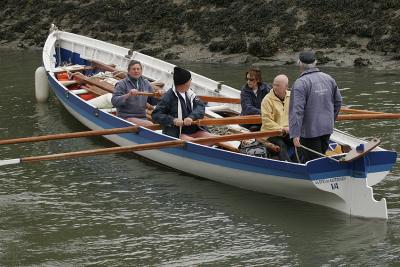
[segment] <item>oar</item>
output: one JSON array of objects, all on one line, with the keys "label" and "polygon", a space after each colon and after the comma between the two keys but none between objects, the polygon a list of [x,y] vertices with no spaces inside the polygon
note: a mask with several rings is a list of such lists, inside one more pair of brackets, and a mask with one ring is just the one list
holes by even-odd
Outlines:
[{"label": "oar", "polygon": [[339,115],[337,119],[338,121],[353,120],[358,120],[377,119],[400,119],[400,114],[398,113],[377,113],[375,114],[353,114]]},{"label": "oar", "polygon": [[[130,126],[132,127],[117,128],[71,133],[56,134],[50,135],[31,137],[4,140],[0,140],[0,145],[11,144],[34,142],[74,138],[97,136],[114,134],[129,133],[135,133],[139,130],[139,126]],[[240,124],[261,124],[261,117],[258,115],[251,115],[247,116],[239,116],[223,118],[200,119],[192,122],[194,125],[203,126],[221,125]],[[353,120],[374,119],[400,119],[400,114],[387,113],[379,114],[353,114],[339,115],[337,121]],[[158,130],[161,128],[159,124],[155,124],[150,126],[145,127],[152,130]]]},{"label": "oar", "polygon": [[258,115],[249,115],[247,116],[238,116],[222,118],[213,118],[201,119],[194,121],[193,120],[193,124],[200,126],[220,125],[241,124],[260,124],[261,122],[261,117]]},{"label": "oar", "polygon": [[[222,118],[212,118],[202,119],[196,120],[192,122],[192,125],[203,126],[214,126],[221,125],[242,124],[261,124],[261,117],[258,115],[250,115],[248,116],[238,116]],[[155,125],[146,126],[146,128],[153,130],[158,130],[162,127],[158,124],[153,124]]]},{"label": "oar", "polygon": [[[71,133],[54,134],[50,135],[29,137],[19,138],[14,139],[0,140],[0,145],[24,143],[45,141],[65,139],[72,138],[76,138],[97,136],[114,134],[129,133],[135,133],[139,131],[139,126],[129,126],[131,127],[116,128],[101,130],[87,131]],[[214,119],[202,119],[194,121],[193,120],[193,124],[200,126],[215,125],[224,125],[235,124],[248,123],[253,124],[252,120],[257,122],[259,120],[259,116],[236,116],[238,117],[233,117]],[[145,127],[152,130],[159,130],[161,125],[155,124],[150,126]]]},{"label": "oar", "polygon": [[207,96],[199,96],[199,98],[206,102],[224,103],[240,104],[241,103],[240,98],[231,98],[225,97]]},{"label": "oar", "polygon": [[[171,141],[164,141],[130,146],[96,149],[79,151],[55,154],[20,158],[3,160],[0,161],[0,166],[41,161],[60,160],[81,157],[119,153],[138,151],[159,149],[177,147],[182,147],[190,141],[180,140],[173,140]],[[258,138],[281,135],[282,131],[265,131],[263,132],[253,132],[211,137],[193,139],[190,142],[202,144],[216,143],[220,142]]]},{"label": "oar", "polygon": [[[208,96],[198,95],[198,97],[202,100],[206,102],[227,103],[241,104],[240,103],[240,99],[238,98],[219,97],[213,96]],[[155,97],[159,98],[161,96],[160,93],[156,92],[152,93],[146,92],[137,92],[137,95],[144,96],[148,96]]]},{"label": "oar", "polygon": [[70,133],[55,134],[42,136],[27,137],[14,139],[0,140],[0,145],[11,144],[23,143],[55,140],[71,138],[76,138],[96,136],[105,135],[125,133],[135,133],[139,131],[139,126],[131,126],[129,127],[119,128],[115,128],[102,130],[84,131],[80,132]]},{"label": "oar", "polygon": [[359,114],[382,114],[385,112],[380,112],[364,110],[348,108],[342,107],[340,110],[340,112],[346,113]]}]

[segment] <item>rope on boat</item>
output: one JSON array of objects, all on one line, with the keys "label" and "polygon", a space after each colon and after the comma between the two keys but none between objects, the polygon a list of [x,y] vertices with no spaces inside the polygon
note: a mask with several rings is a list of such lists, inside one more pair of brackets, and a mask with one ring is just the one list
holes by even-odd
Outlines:
[{"label": "rope on boat", "polygon": [[[338,163],[341,161],[339,160],[338,160],[332,157],[330,157],[317,151],[311,149],[302,145],[300,145],[300,147],[311,152],[316,154],[322,157],[324,157],[334,161]],[[295,149],[297,158],[300,163],[298,153],[297,151],[297,148]]]}]

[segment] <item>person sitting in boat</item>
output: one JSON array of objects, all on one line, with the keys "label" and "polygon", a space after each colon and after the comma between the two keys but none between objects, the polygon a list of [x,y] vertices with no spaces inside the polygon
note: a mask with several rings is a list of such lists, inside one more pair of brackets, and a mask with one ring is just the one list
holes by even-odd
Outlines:
[{"label": "person sitting in boat", "polygon": [[191,124],[195,120],[204,118],[205,112],[205,106],[204,102],[200,100],[190,88],[191,82],[191,73],[183,68],[175,67],[173,75],[174,86],[164,94],[152,113],[152,119],[163,127],[163,133],[175,137],[179,137],[185,140],[190,140],[194,138],[208,137],[213,135],[205,128]]},{"label": "person sitting in boat", "polygon": [[146,120],[146,107],[147,103],[154,105],[158,102],[154,97],[144,96],[139,95],[140,92],[145,92],[152,93],[153,91],[149,81],[142,76],[142,72],[143,68],[141,62],[133,60],[128,63],[128,73],[126,77],[115,85],[115,89],[111,101],[113,105],[117,108],[117,116],[118,116],[143,127],[154,124],[150,121]]},{"label": "person sitting in boat", "polygon": [[268,131],[281,130],[284,134],[281,136],[268,137],[268,141],[280,147],[278,156],[281,161],[291,161],[288,152],[288,148],[293,147],[293,143],[289,136],[289,121],[288,123],[289,111],[290,91],[287,90],[289,81],[286,75],[281,74],[274,78],[272,88],[262,101],[261,106],[261,114],[262,122],[261,131]]},{"label": "person sitting in boat", "polygon": [[[266,83],[262,82],[261,72],[260,68],[252,67],[246,72],[245,78],[246,80],[246,84],[242,86],[241,91],[240,100],[241,98],[241,115],[261,115],[261,103],[264,97],[267,95],[271,88],[271,86]],[[247,128],[251,131],[256,131],[260,130],[261,126],[260,124],[244,124],[243,127]]]}]

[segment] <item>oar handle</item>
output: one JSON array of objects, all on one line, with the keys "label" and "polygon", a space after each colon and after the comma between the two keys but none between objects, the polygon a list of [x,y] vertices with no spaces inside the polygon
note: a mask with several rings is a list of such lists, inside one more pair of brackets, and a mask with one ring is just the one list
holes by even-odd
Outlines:
[{"label": "oar handle", "polygon": [[156,92],[137,92],[136,95],[141,96],[157,97],[160,97],[161,95],[160,93]]}]

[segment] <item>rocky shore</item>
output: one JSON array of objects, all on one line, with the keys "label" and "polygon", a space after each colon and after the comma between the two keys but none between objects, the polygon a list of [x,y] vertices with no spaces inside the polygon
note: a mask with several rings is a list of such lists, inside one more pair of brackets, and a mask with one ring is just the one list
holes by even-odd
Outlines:
[{"label": "rocky shore", "polygon": [[286,65],[295,64],[296,54],[305,47],[316,50],[319,63],[328,66],[346,67],[351,66],[384,69],[400,68],[400,0],[383,0],[378,2],[369,0],[339,0],[335,1],[325,0],[283,0],[255,1],[233,0],[199,0],[195,1],[169,0],[158,1],[94,0],[83,2],[74,0],[24,1],[12,1],[8,0],[0,12],[0,47],[9,47],[23,49],[41,48],[47,35],[50,24],[54,23],[61,29],[110,42],[167,60],[225,63],[248,63],[264,65]]}]

